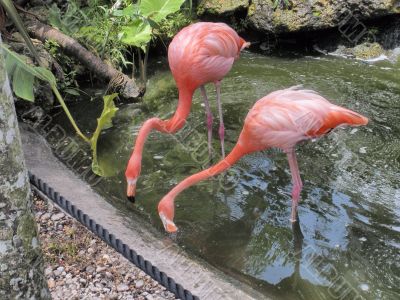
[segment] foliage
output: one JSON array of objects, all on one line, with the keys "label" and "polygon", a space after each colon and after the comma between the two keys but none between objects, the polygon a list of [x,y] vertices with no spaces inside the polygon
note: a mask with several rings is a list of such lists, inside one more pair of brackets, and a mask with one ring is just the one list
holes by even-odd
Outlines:
[{"label": "foliage", "polygon": [[114,93],[114,94],[104,96],[103,99],[104,103],[103,110],[100,116],[97,120],[97,127],[95,131],[90,139],[90,143],[93,154],[92,163],[92,169],[94,173],[100,176],[105,176],[104,172],[98,163],[97,156],[97,141],[102,130],[112,127],[112,119],[118,110],[115,106],[114,101],[118,94]]},{"label": "foliage", "polygon": [[[51,25],[72,36],[77,39],[93,52],[103,59],[107,60],[113,65],[117,67],[126,67],[134,62],[128,61],[127,57],[131,56],[131,51],[132,47],[142,51],[146,53],[150,41],[157,35],[161,34],[170,37],[182,27],[189,23],[189,17],[184,18],[183,13],[177,13],[185,0],[144,0],[135,2],[127,0],[122,1],[122,8],[114,9],[105,4],[104,1],[92,0],[87,1],[87,6],[79,7],[78,1],[74,0],[69,2],[68,7],[65,12],[60,11],[56,6],[52,7],[49,17],[49,21]],[[192,1],[187,1],[190,8]],[[147,62],[142,62],[139,67],[143,64],[145,66]],[[176,20],[172,17],[177,16]]]},{"label": "foliage", "polygon": [[27,63],[28,59],[27,57],[18,54],[10,50],[2,44],[0,46],[4,51],[5,57],[6,69],[8,74],[12,80],[12,85],[14,93],[19,97],[26,100],[33,102],[34,100],[34,91],[33,93],[35,79],[38,79],[49,82],[51,84],[55,84],[56,80],[53,74],[48,70],[42,67],[33,66]]},{"label": "foliage", "polygon": [[154,29],[159,27],[159,23],[165,19],[169,15],[178,11],[185,0],[168,0],[164,1],[160,0],[142,0],[140,3],[128,5],[124,10],[115,12],[115,15],[119,15],[127,18],[128,24],[122,28],[121,33],[123,42],[129,45],[139,47],[145,50],[145,48],[150,41],[152,37]]},{"label": "foliage", "polygon": [[65,12],[63,14],[55,3],[50,7],[49,12],[48,20],[51,25],[56,28],[70,36],[74,35],[78,32],[83,20],[88,21],[86,16],[75,1],[70,1]]},{"label": "foliage", "polygon": [[178,31],[182,28],[190,24],[191,20],[190,16],[186,13],[181,10],[168,16],[163,20],[159,23],[159,27],[156,30],[156,35],[158,35],[162,37],[166,37],[170,39],[177,34]]},{"label": "foliage", "polygon": [[34,102],[34,94],[33,92],[35,80],[38,79],[48,82],[52,88],[57,98],[60,102],[76,131],[85,141],[89,143],[92,150],[93,157],[92,162],[92,168],[94,173],[100,176],[105,174],[98,164],[97,159],[97,142],[102,130],[112,126],[112,120],[117,110],[113,101],[117,96],[117,94],[107,95],[103,97],[104,101],[104,105],[102,113],[97,120],[97,128],[90,139],[83,135],[80,131],[68,110],[61,96],[56,87],[56,80],[53,74],[48,70],[42,67],[31,66],[27,61],[27,57],[18,54],[10,50],[2,44],[0,46],[4,51],[5,55],[5,60],[7,72],[12,79],[13,85],[13,89],[16,95],[21,98],[30,101]]},{"label": "foliage", "polygon": [[62,80],[59,80],[58,85],[59,89],[63,92],[75,96],[79,96],[81,91],[77,82],[75,79],[79,71],[76,66],[74,59],[64,54],[59,50],[60,46],[56,41],[50,40],[45,40],[44,47],[49,54],[55,59],[60,66],[62,70],[63,76]]}]

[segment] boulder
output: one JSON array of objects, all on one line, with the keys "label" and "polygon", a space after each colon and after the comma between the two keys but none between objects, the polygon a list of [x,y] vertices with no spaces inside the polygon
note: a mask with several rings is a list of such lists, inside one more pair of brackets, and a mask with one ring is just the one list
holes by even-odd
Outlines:
[{"label": "boulder", "polygon": [[250,0],[200,0],[197,10],[198,15],[228,15],[233,13],[238,10],[246,10],[249,6]]},{"label": "boulder", "polygon": [[246,24],[260,32],[289,33],[287,32],[307,31],[324,29],[341,26],[347,22],[357,23],[358,21],[376,18],[396,14],[400,14],[400,0],[292,0],[255,0],[251,1],[235,0],[228,1],[212,0],[202,0],[199,5],[198,12],[199,16],[216,15],[224,15],[231,14],[240,9],[247,9],[247,13]]}]

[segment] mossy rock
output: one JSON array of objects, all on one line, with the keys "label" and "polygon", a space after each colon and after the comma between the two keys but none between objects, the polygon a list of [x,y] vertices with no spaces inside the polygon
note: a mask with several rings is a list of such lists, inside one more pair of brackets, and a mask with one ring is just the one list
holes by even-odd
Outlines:
[{"label": "mossy rock", "polygon": [[[272,32],[279,33],[318,30],[342,26],[346,26],[345,22],[354,23],[370,19],[387,16],[400,13],[400,2],[392,0],[378,0],[374,1],[368,0],[356,0],[352,1],[340,0],[311,0],[307,1],[301,0],[290,0],[290,6],[282,5],[274,5],[275,0],[253,0],[250,5],[247,5],[247,19],[250,26],[259,31],[268,33]],[[215,6],[207,9],[217,12],[220,10]],[[214,1],[206,1],[210,3]]]},{"label": "mossy rock", "polygon": [[361,59],[369,59],[373,58],[378,57],[383,54],[384,54],[384,50],[380,44],[376,43],[363,43],[353,48],[353,54],[356,58]]},{"label": "mossy rock", "polygon": [[243,0],[201,0],[198,6],[197,11],[198,15],[200,16],[208,14],[211,15],[224,15],[231,14],[240,9],[246,9],[249,5],[249,1]]}]

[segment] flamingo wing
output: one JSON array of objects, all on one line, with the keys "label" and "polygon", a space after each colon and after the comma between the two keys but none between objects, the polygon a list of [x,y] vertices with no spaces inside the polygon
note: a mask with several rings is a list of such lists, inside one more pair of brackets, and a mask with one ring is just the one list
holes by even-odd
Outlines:
[{"label": "flamingo wing", "polygon": [[198,22],[185,28],[175,36],[169,47],[168,54],[168,58],[171,70],[178,84],[182,84],[189,81],[198,86],[210,82],[220,80],[228,73],[232,66],[235,59],[237,59],[241,50],[246,44],[244,40],[240,38],[234,30],[225,24],[221,23]]},{"label": "flamingo wing", "polygon": [[274,92],[259,100],[254,106],[247,116],[245,123],[246,136],[251,136],[252,143],[257,150],[264,149],[268,147],[276,147],[284,149],[289,149],[294,147],[300,141],[321,136],[327,133],[332,129],[341,125],[365,125],[368,121],[368,119],[352,111],[333,104],[317,93],[311,90],[304,90],[297,86],[291,88]]}]

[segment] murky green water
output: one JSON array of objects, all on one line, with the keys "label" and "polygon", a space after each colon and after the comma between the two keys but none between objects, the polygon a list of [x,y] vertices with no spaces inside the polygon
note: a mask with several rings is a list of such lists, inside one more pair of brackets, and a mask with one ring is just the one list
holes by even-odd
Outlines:
[{"label": "murky green water", "polygon": [[[175,238],[177,243],[221,269],[253,285],[278,299],[354,299],[358,296],[369,299],[400,299],[400,66],[387,63],[368,64],[358,61],[329,57],[277,58],[244,53],[222,84],[222,97],[227,133],[227,150],[232,147],[239,133],[248,110],[256,100],[274,90],[300,84],[317,91],[334,102],[364,114],[370,118],[370,124],[363,128],[338,130],[315,142],[309,142],[298,147],[299,164],[304,185],[299,212],[300,224],[293,229],[289,221],[291,204],[291,179],[285,154],[271,150],[246,156],[224,176],[201,183],[183,192],[177,199],[176,222],[180,230]],[[137,203],[135,208],[125,201],[125,188],[124,171],[138,127],[145,118],[156,114],[162,117],[171,116],[176,104],[176,92],[168,71],[160,71],[151,79],[147,101],[158,107],[156,112],[139,113],[135,105],[124,105],[118,113],[114,127],[103,133],[100,144],[100,162],[116,175],[102,181],[97,189],[123,211],[135,211],[147,218],[152,225],[162,231],[162,226],[156,211],[158,201],[180,180],[208,166],[207,142],[204,112],[200,95],[196,93],[188,125],[177,135],[152,134],[146,145],[141,179],[138,184]],[[82,125],[99,113],[98,103],[92,101],[79,116]],[[216,154],[220,153],[216,122],[214,128],[214,143]],[[213,87],[208,88],[215,113],[216,109]]]}]

